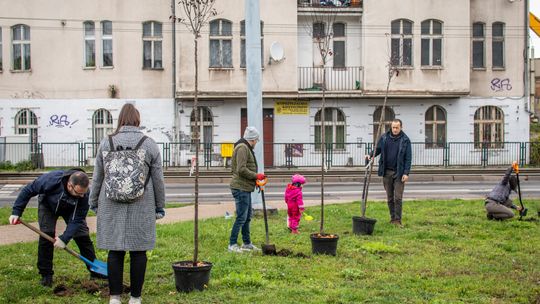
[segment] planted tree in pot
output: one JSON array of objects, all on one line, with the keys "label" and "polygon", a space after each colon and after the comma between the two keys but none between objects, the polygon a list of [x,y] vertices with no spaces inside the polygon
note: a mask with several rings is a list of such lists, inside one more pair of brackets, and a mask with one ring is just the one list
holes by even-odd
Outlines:
[{"label": "planted tree in pot", "polygon": [[191,260],[174,262],[172,266],[175,274],[176,290],[183,292],[189,292],[196,289],[203,290],[207,287],[209,282],[212,263],[205,261],[199,261],[198,253],[199,245],[199,231],[198,218],[199,196],[199,164],[200,132],[199,128],[198,87],[198,41],[202,27],[208,23],[209,18],[217,14],[213,6],[216,0],[180,0],[179,3],[185,16],[177,19],[173,13],[173,25],[178,21],[184,24],[193,35],[194,39],[194,62],[195,66],[194,93],[194,105],[193,109],[195,117],[195,130],[193,136],[193,143],[195,146],[195,184],[194,194],[195,198],[194,211],[194,246],[193,259]]},{"label": "planted tree in pot", "polygon": [[[375,224],[377,220],[366,217],[367,200],[368,196],[369,188],[375,157],[370,157],[368,161],[366,158],[366,165],[362,195],[361,206],[361,216],[353,216],[353,233],[363,235],[370,235],[373,233]],[[401,60],[400,55],[396,53],[392,53],[389,57],[390,58],[387,63],[387,85],[378,126],[376,130],[374,143],[372,151],[368,151],[368,155],[374,156],[381,136],[385,129],[385,123],[384,125],[386,108],[390,84],[393,78],[398,75],[398,71],[397,66]],[[399,49],[402,49],[402,44]]]},{"label": "planted tree in pot", "polygon": [[326,142],[326,132],[325,124],[327,112],[325,105],[326,101],[327,79],[327,70],[326,66],[333,54],[331,47],[334,28],[333,26],[337,15],[337,9],[327,8],[324,13],[312,11],[311,16],[311,24],[307,24],[306,29],[308,33],[313,39],[314,44],[318,51],[319,56],[318,60],[320,66],[314,66],[313,69],[314,78],[318,78],[318,80],[314,79],[314,87],[317,81],[319,88],[322,92],[321,109],[316,115],[315,120],[321,123],[316,126],[315,145],[318,146],[321,153],[321,201],[320,228],[318,233],[314,233],[310,235],[312,246],[312,252],[315,254],[321,254],[336,255],[337,245],[339,238],[337,234],[324,233],[324,191],[325,173],[329,165],[327,162],[327,152],[332,151],[333,142]]}]

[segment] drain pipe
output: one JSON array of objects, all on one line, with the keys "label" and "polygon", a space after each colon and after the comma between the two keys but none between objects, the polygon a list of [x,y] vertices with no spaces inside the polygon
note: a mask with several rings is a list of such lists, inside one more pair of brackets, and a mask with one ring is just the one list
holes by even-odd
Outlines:
[{"label": "drain pipe", "polygon": [[[176,5],[175,0],[171,0],[171,10],[172,16],[171,18],[172,22],[171,27],[172,25],[172,97],[174,109],[173,114],[174,121],[173,132],[173,136],[172,140],[175,142],[179,142],[179,118],[178,103],[176,97],[176,22],[177,20],[175,12]],[[176,162],[176,157],[173,157],[173,165],[177,165]],[[172,154],[176,156],[177,154],[174,147]],[[178,146],[176,145],[173,146],[176,147]]]},{"label": "drain pipe", "polygon": [[524,17],[524,23],[525,27],[524,32],[525,52],[524,81],[524,89],[525,107],[525,111],[530,115],[534,114],[531,110],[531,94],[530,89],[531,71],[530,67],[529,40],[529,0],[525,0]]}]

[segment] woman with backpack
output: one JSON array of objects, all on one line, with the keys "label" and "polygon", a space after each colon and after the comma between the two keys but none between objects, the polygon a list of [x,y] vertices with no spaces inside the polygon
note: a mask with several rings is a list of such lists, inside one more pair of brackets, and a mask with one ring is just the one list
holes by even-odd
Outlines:
[{"label": "woman with backpack", "polygon": [[145,275],[147,260],[146,251],[154,249],[156,237],[156,219],[164,217],[165,196],[162,164],[159,147],[151,138],[144,136],[139,127],[140,123],[140,114],[133,104],[125,104],[120,111],[117,128],[114,133],[102,140],[96,155],[90,198],[90,208],[97,213],[97,247],[109,251],[107,260],[111,304],[120,304],[123,287],[123,273],[125,252],[130,251],[130,269],[131,295],[129,303],[134,304],[141,303],[141,296]]}]

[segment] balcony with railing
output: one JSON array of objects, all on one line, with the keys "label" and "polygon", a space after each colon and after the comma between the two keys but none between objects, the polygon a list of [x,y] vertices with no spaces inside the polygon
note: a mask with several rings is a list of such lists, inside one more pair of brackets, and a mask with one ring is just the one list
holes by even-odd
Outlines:
[{"label": "balcony with railing", "polygon": [[320,12],[321,13],[330,12],[338,14],[360,14],[362,10],[362,0],[297,0],[298,10],[299,14],[308,13]]},{"label": "balcony with railing", "polygon": [[[362,90],[363,67],[345,67],[341,68],[329,67],[298,67],[298,91],[315,92],[322,92],[324,86],[326,91],[337,92],[343,92],[358,91]],[[324,81],[327,85],[322,85]]]}]

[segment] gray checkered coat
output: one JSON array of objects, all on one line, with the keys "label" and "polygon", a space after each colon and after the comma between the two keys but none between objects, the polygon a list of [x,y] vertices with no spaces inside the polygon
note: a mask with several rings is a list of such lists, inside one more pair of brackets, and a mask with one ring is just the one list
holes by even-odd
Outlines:
[{"label": "gray checkered coat", "polygon": [[[146,162],[151,165],[149,169],[151,175],[142,198],[132,203],[121,203],[110,200],[106,197],[103,184],[104,174],[102,151],[109,151],[109,144],[107,136],[100,144],[96,157],[90,196],[90,208],[97,207],[97,247],[101,249],[121,251],[146,251],[154,248],[156,236],[156,224],[155,211],[156,207],[165,208],[165,196],[163,172],[160,152],[158,146],[151,138],[147,138],[140,148],[146,150]],[[120,145],[124,147],[134,147],[142,137],[143,134],[138,127],[124,126],[117,135],[112,136],[115,148]]]}]

